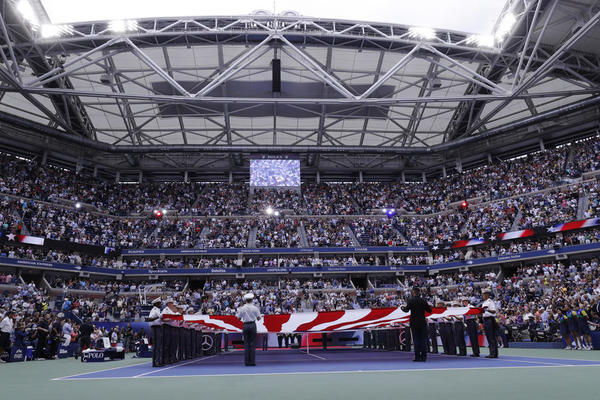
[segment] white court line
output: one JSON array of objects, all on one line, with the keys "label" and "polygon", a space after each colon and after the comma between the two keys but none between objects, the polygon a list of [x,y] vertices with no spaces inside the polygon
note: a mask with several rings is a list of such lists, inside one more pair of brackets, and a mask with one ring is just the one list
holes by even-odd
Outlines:
[{"label": "white court line", "polygon": [[554,368],[577,367],[599,367],[600,364],[580,365],[572,365],[566,364],[564,365],[551,365],[529,366],[503,366],[495,367],[491,366],[483,367],[449,368],[411,369],[383,370],[359,370],[337,371],[321,371],[299,372],[285,372],[263,373],[247,373],[225,374],[200,374],[186,375],[164,376],[118,377],[96,377],[84,378],[68,379],[65,381],[92,380],[128,379],[180,378],[199,377],[223,377],[246,376],[262,376],[285,375],[303,375],[326,374],[340,374],[363,373],[385,373],[408,372],[446,371],[479,370],[508,369]]},{"label": "white court line", "polygon": [[[537,361],[533,361],[517,360],[501,358],[491,359],[487,359],[486,357],[478,358],[483,361],[483,359],[492,361],[497,362],[512,362],[534,364],[538,364],[554,366],[573,366],[573,364],[566,364],[557,362]],[[431,357],[444,358],[458,358],[465,359],[465,357],[461,356],[448,355],[440,354],[436,354],[432,355],[428,355]],[[597,361],[587,360],[565,359],[566,362],[571,361],[584,361],[582,362],[588,361],[595,362]],[[521,356],[521,358],[536,358],[534,357],[529,357]],[[518,357],[517,355],[513,357]],[[543,360],[545,358],[540,358]]]},{"label": "white court line", "polygon": [[[571,366],[574,364],[565,364],[556,362],[552,362],[532,361],[519,360],[505,359],[492,359],[495,360],[507,362],[515,362],[519,363],[538,364],[549,365],[562,366]],[[578,360],[564,360],[567,361],[580,361]]]},{"label": "white court line", "polygon": [[152,364],[144,360],[144,362],[136,363],[124,366],[122,366],[110,368],[99,370],[91,371],[83,373],[67,376],[50,379],[53,380],[64,380],[69,378],[76,377],[93,373],[109,371],[113,370],[122,369],[130,367],[139,366],[145,364]]},{"label": "white court line", "polygon": [[309,353],[303,353],[313,357],[323,360],[329,360],[323,357],[321,357],[317,355]]},{"label": "white court line", "polygon": [[[85,375],[115,370],[138,366],[145,364],[151,364],[151,362],[142,362],[138,363],[129,365],[110,368],[82,373],[78,374],[61,377],[50,379],[53,381],[63,380],[67,380],[71,378],[83,379],[85,378],[77,378],[77,377]],[[190,362],[184,363],[188,364],[195,361],[199,361],[210,358],[214,357],[216,356],[210,356],[205,358],[192,360]],[[168,369],[179,366],[184,365],[184,364],[180,364],[165,368],[163,369]],[[150,372],[157,372],[161,370],[155,370]],[[123,378],[122,376],[117,378]],[[144,375],[149,373],[145,373]]]},{"label": "white court line", "polygon": [[163,371],[168,370],[190,364],[206,360],[217,356],[218,355],[215,355],[207,357],[200,359],[195,359],[190,361],[159,369],[153,370],[148,372],[133,376],[133,378],[138,378],[155,373]]}]

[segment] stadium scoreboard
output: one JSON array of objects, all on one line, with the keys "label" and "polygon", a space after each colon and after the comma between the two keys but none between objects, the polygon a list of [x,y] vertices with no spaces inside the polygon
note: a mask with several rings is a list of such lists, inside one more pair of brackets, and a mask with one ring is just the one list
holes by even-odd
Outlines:
[{"label": "stadium scoreboard", "polygon": [[250,159],[250,186],[257,187],[297,187],[301,185],[300,170],[300,161],[298,157],[288,156],[283,155],[281,156],[261,156]]}]

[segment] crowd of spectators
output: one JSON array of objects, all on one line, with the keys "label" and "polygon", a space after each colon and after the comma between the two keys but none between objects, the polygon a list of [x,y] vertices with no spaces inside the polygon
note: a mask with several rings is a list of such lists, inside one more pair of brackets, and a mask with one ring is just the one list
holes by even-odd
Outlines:
[{"label": "crowd of spectators", "polygon": [[257,229],[255,243],[255,247],[260,248],[300,247],[301,243],[300,234],[298,231],[299,221],[298,219],[281,218],[271,218],[267,219],[257,219],[255,225]]},{"label": "crowd of spectators", "polygon": [[155,282],[145,281],[135,282],[119,282],[106,280],[102,281],[77,278],[78,279],[65,279],[61,277],[57,277],[48,283],[54,289],[60,289],[66,292],[71,290],[103,292],[108,293],[135,293],[139,292],[150,293],[177,292],[182,291],[185,287],[185,282],[180,280]]},{"label": "crowd of spectators", "polygon": [[311,219],[303,220],[303,224],[306,234],[309,247],[346,247],[355,245],[348,231],[348,228],[344,219],[336,218],[330,218],[326,219],[322,218],[315,218]]},{"label": "crowd of spectators", "polygon": [[280,212],[291,212],[294,214],[301,214],[305,213],[305,208],[300,189],[286,189],[278,188],[274,189],[260,188],[254,188],[253,190],[252,199],[249,205],[248,214],[254,214],[252,215],[262,214],[264,215],[269,207]]},{"label": "crowd of spectators", "polygon": [[[237,248],[247,246],[251,227],[257,226],[257,247],[294,247],[304,240],[295,225],[305,225],[309,246],[348,246],[354,244],[349,225],[361,245],[387,245],[391,244],[432,245],[466,238],[489,237],[509,229],[546,226],[575,219],[581,196],[586,195],[589,200],[584,216],[595,217],[598,209],[597,182],[565,183],[565,178],[581,176],[583,172],[597,170],[598,164],[597,151],[600,141],[596,136],[586,141],[495,163],[463,172],[453,171],[447,176],[422,183],[305,184],[300,190],[255,189],[249,201],[249,189],[245,184],[155,183],[125,184],[104,181],[60,168],[1,155],[0,175],[0,219],[3,231],[29,234],[62,241],[119,248]],[[282,224],[254,219],[235,219],[238,215],[262,213],[267,206],[297,214],[336,215],[327,221],[309,217],[300,220],[287,217]],[[398,216],[389,220],[375,217],[343,220],[343,216],[377,212],[394,207]],[[153,209],[167,210],[160,219],[152,216]],[[473,204],[463,208],[457,202],[473,198]],[[229,216],[221,219],[206,219],[205,216]],[[74,208],[75,201],[81,203],[81,208]],[[410,214],[428,214],[419,217]]]},{"label": "crowd of spectators", "polygon": [[522,216],[518,226],[521,228],[549,227],[557,223],[575,220],[577,215],[578,201],[578,194],[574,192],[559,193],[551,194],[538,195],[525,198],[520,204]]},{"label": "crowd of spectators", "polygon": [[389,246],[398,245],[406,242],[406,240],[394,226],[394,220],[385,218],[373,219],[361,218],[348,221],[357,239],[361,246]]},{"label": "crowd of spectators", "polygon": [[352,185],[338,184],[321,184],[317,185],[303,185],[303,194],[307,207],[308,214],[319,215],[346,215],[359,214],[360,210],[352,191]]},{"label": "crowd of spectators", "polygon": [[[332,278],[288,278],[264,280],[208,280],[199,289],[183,291],[185,284],[181,281],[160,282],[163,292],[167,289],[173,291],[178,303],[190,312],[220,315],[232,315],[243,302],[242,295],[251,290],[256,296],[256,302],[263,314],[276,314],[305,311],[327,311],[382,307],[396,307],[404,304],[410,288],[419,286],[429,302],[436,305],[457,305],[460,299],[467,298],[472,305],[481,305],[481,290],[491,288],[500,311],[498,318],[502,332],[513,340],[554,340],[560,337],[560,325],[565,318],[586,318],[593,328],[600,322],[596,310],[600,293],[600,266],[597,258],[588,259],[541,262],[505,269],[501,275],[498,269],[479,270],[463,272],[441,272],[433,274],[409,273],[404,276],[373,277],[357,286],[348,277]],[[14,341],[34,346],[36,359],[54,358],[58,344],[64,340],[63,329],[65,324],[73,325],[71,340],[75,342],[81,320],[102,321],[142,321],[139,297],[126,295],[149,282],[115,282],[103,280],[71,279],[56,273],[52,283],[52,288],[73,289],[81,291],[103,291],[102,296],[92,297],[77,293],[52,294],[33,283],[25,283],[13,275],[1,273],[0,284],[11,284],[17,287],[0,295],[0,315],[9,310],[16,312]],[[567,337],[567,348],[590,349],[591,344],[583,332],[572,332],[574,344]],[[132,340],[127,328],[114,331],[96,331],[94,335],[110,337],[112,341]]]}]

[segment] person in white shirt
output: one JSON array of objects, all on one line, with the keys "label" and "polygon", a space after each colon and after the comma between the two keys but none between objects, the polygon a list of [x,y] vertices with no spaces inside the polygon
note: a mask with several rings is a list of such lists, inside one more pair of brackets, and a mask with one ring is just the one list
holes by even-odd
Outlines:
[{"label": "person in white shirt", "polygon": [[483,315],[484,327],[489,349],[489,355],[485,358],[498,358],[498,345],[497,341],[498,333],[498,325],[496,321],[497,307],[495,302],[490,297],[491,290],[487,289],[482,292],[483,300],[482,308],[484,309]]},{"label": "person in white shirt", "polygon": [[62,345],[64,346],[68,346],[71,342],[72,338],[73,329],[70,323],[66,320],[65,321],[62,328],[63,341]]},{"label": "person in white shirt", "polygon": [[161,298],[159,297],[152,301],[153,308],[151,310],[146,320],[150,322],[152,346],[153,352],[153,367],[163,366],[163,330],[161,324]]},{"label": "person in white shirt", "polygon": [[245,303],[237,310],[236,317],[243,322],[243,337],[245,353],[245,366],[255,366],[256,364],[255,358],[257,329],[256,328],[256,321],[261,319],[261,314],[259,308],[253,304],[254,294],[252,293],[248,293],[243,296]]},{"label": "person in white shirt", "polygon": [[[179,331],[176,326],[175,321],[162,321],[164,347],[163,358],[163,364],[170,364],[176,362],[177,360],[179,341]],[[161,313],[161,318],[165,315],[178,315],[180,314],[173,299],[170,298],[166,300],[166,306]]]},{"label": "person in white shirt", "polygon": [[[464,317],[467,329],[468,334],[473,352],[470,357],[479,357],[480,350],[478,340],[477,317],[476,315],[465,315]],[[462,301],[462,306],[465,307],[473,308],[471,304],[469,303],[469,299],[463,296]]]},{"label": "person in white shirt", "polygon": [[[14,315],[14,311],[8,311],[3,318],[0,323],[0,355],[4,353],[5,349],[7,352],[11,347],[11,341],[10,339],[11,335],[14,331],[13,319]],[[5,362],[0,359],[1,364]]]}]

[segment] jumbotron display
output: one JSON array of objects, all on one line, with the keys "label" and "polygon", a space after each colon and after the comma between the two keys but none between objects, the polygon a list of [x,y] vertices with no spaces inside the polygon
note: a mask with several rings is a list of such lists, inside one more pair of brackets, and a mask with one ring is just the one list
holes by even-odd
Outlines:
[{"label": "jumbotron display", "polygon": [[252,159],[250,162],[250,185],[257,187],[295,187],[300,186],[301,182],[300,177],[300,160],[296,159]]}]

